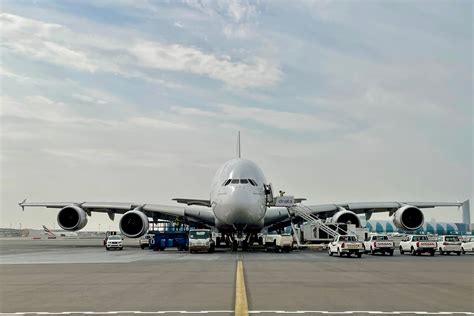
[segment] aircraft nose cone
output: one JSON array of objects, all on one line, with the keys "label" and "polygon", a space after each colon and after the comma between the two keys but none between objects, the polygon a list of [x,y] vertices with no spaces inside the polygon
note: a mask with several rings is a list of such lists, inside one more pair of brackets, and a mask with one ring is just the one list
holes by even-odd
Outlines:
[{"label": "aircraft nose cone", "polygon": [[228,206],[230,210],[228,218],[229,222],[236,224],[248,224],[257,222],[261,218],[259,200],[259,196],[252,193],[244,189],[236,188],[232,193],[230,197]]}]

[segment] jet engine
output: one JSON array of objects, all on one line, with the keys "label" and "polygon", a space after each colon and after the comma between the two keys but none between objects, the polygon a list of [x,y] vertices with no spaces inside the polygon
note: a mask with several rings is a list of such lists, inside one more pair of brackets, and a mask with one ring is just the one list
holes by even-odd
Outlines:
[{"label": "jet engine", "polygon": [[394,214],[393,221],[394,224],[397,228],[405,230],[416,230],[421,227],[424,223],[424,217],[423,213],[419,208],[409,205],[405,205],[397,210]]},{"label": "jet engine", "polygon": [[87,214],[83,209],[78,206],[74,205],[70,205],[65,207],[60,210],[57,217],[57,221],[60,227],[65,230],[70,231],[76,231],[84,228],[87,223]]},{"label": "jet engine", "polygon": [[143,235],[148,231],[149,227],[149,221],[147,215],[140,211],[135,209],[131,211],[126,212],[121,218],[119,226],[121,231],[123,235],[130,238],[134,238],[139,237]]},{"label": "jet engine", "polygon": [[347,210],[341,210],[337,212],[336,212],[332,218],[332,222],[335,223],[343,223],[345,224],[349,222],[357,227],[361,227],[361,223],[359,218],[354,212]]}]

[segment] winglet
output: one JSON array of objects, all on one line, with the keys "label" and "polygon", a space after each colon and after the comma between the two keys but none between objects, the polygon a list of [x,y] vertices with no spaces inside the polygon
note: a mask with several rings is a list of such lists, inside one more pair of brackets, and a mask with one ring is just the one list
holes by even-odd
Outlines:
[{"label": "winglet", "polygon": [[24,205],[27,200],[26,197],[20,204],[19,202],[19,205],[22,209],[23,212],[25,207]]},{"label": "winglet", "polygon": [[237,157],[240,158],[241,158],[241,148],[240,135],[240,131],[238,131],[237,144]]}]

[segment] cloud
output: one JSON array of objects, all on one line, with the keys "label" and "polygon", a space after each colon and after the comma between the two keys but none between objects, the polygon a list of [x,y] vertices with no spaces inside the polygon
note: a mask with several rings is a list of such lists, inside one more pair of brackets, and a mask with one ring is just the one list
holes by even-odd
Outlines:
[{"label": "cloud", "polygon": [[173,23],[173,25],[178,28],[184,28],[184,25],[177,21]]},{"label": "cloud", "polygon": [[[338,123],[333,120],[320,118],[313,114],[274,110],[254,107],[242,107],[225,104],[216,106],[214,111],[202,110],[197,108],[183,107],[172,107],[171,110],[181,115],[204,117],[221,121],[222,126],[235,126],[233,122],[237,121],[242,122],[255,122],[270,128],[297,132],[314,131],[331,131],[343,129],[343,125]],[[222,122],[224,120],[228,123]]]},{"label": "cloud", "polygon": [[41,61],[88,72],[107,72],[130,78],[138,78],[164,85],[169,83],[150,74],[148,70],[153,69],[193,74],[206,77],[223,82],[228,86],[240,88],[255,88],[273,86],[280,80],[282,73],[277,65],[261,58],[256,57],[249,61],[236,60],[227,55],[217,55],[205,52],[197,48],[174,44],[167,44],[156,41],[145,40],[138,38],[132,42],[114,38],[107,38],[97,35],[76,33],[63,26],[30,19],[2,12],[0,16],[2,47],[12,53]]}]

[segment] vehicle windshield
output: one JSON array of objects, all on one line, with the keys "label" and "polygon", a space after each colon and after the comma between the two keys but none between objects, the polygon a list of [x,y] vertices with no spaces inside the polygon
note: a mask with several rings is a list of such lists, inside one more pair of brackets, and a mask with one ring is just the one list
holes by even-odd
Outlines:
[{"label": "vehicle windshield", "polygon": [[460,239],[456,236],[446,236],[445,239],[445,241],[450,242],[458,242],[459,240]]},{"label": "vehicle windshield", "polygon": [[122,239],[121,236],[115,235],[111,236],[109,236],[108,239],[111,240],[121,240]]},{"label": "vehicle windshield", "polygon": [[189,238],[194,239],[205,239],[209,238],[209,234],[210,235],[208,231],[190,231],[189,236]]},{"label": "vehicle windshield", "polygon": [[426,236],[414,236],[413,239],[413,241],[424,241],[428,240],[428,237]]},{"label": "vehicle windshield", "polygon": [[375,236],[374,235],[373,240],[388,240],[388,236]]},{"label": "vehicle windshield", "polygon": [[341,236],[339,240],[342,241],[356,241],[356,237],[354,236]]}]

